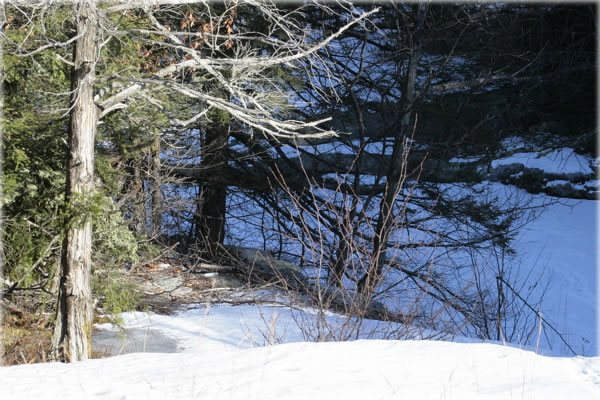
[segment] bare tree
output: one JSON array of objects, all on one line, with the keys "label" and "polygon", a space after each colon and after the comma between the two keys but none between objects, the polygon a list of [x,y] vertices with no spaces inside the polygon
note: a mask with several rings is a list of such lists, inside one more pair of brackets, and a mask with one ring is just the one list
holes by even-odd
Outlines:
[{"label": "bare tree", "polygon": [[[393,309],[388,315],[448,334],[472,335],[484,338],[523,338],[529,342],[540,318],[533,310],[539,299],[522,284],[517,285],[518,268],[501,268],[502,263],[517,263],[509,257],[511,237],[535,215],[530,196],[514,192],[497,196],[485,181],[503,181],[507,177],[489,167],[491,157],[503,157],[481,145],[463,142],[494,140],[502,132],[500,115],[510,115],[513,105],[496,102],[499,82],[514,85],[535,80],[535,75],[521,76],[537,55],[529,53],[527,64],[507,57],[500,62],[501,51],[490,56],[499,63],[478,65],[482,70],[457,71],[471,46],[463,34],[478,29],[478,24],[487,17],[496,22],[506,17],[495,8],[461,6],[438,9],[436,5],[391,3],[374,19],[376,26],[358,26],[321,54],[329,72],[320,64],[313,67],[329,102],[309,102],[316,99],[316,90],[299,90],[298,95],[311,105],[297,112],[305,117],[330,113],[336,116],[331,124],[350,135],[337,138],[282,140],[277,146],[266,140],[251,141],[234,134],[246,147],[232,163],[230,184],[245,190],[236,196],[235,208],[230,209],[231,219],[246,225],[232,242],[255,243],[282,258],[300,263],[314,282],[311,288],[315,306],[340,310],[331,299],[347,299],[341,310],[362,317],[374,310],[367,305],[383,301]],[[455,164],[449,161],[457,150],[483,155],[480,160]],[[310,21],[329,29],[336,30],[336,15],[319,15]],[[453,33],[440,38],[437,28],[444,32],[450,26]],[[500,69],[513,69],[512,78],[500,73]],[[529,309],[516,294],[520,292],[530,305]],[[258,211],[253,211],[249,199],[255,202]],[[446,113],[448,120],[440,121],[439,115]],[[335,86],[335,92],[327,92],[329,84]],[[509,294],[508,285],[518,289]],[[234,171],[244,178],[235,180]],[[458,88],[469,92],[454,93]]]}]

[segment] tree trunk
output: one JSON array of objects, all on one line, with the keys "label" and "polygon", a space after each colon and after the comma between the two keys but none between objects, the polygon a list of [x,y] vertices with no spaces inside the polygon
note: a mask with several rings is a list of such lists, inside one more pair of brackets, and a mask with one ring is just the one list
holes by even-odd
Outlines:
[{"label": "tree trunk", "polygon": [[224,171],[227,166],[227,158],[226,153],[229,134],[227,126],[220,124],[211,124],[207,129],[203,155],[203,169],[211,178],[211,183],[199,182],[200,188],[198,196],[198,203],[196,229],[196,239],[200,241],[207,252],[214,255],[214,251],[219,245],[223,244],[225,223],[227,185],[224,179]]},{"label": "tree trunk", "polygon": [[66,201],[70,208],[66,222],[66,234],[62,247],[61,270],[57,309],[57,314],[52,343],[52,355],[57,360],[68,362],[88,359],[91,354],[91,331],[93,319],[93,311],[91,289],[91,263],[92,229],[90,217],[74,211],[73,206],[75,202],[86,204],[94,190],[94,144],[97,122],[97,111],[93,99],[93,92],[97,51],[97,10],[94,0],[85,0],[74,4],[77,34],[81,36],[77,39],[74,50],[74,66],[72,70],[68,165],[66,191]]},{"label": "tree trunk", "polygon": [[134,193],[132,203],[132,207],[131,226],[133,231],[138,235],[143,235],[147,234],[145,198],[144,182],[142,178],[142,174],[140,170],[140,160],[135,159],[131,162],[135,165],[131,168],[133,172],[130,191],[131,189]]},{"label": "tree trunk", "polygon": [[160,154],[161,137],[159,133],[154,133],[151,155],[152,159],[152,230],[151,235],[160,235],[161,223],[161,216],[160,212],[161,204],[161,180],[160,175],[161,171]]},{"label": "tree trunk", "polygon": [[145,200],[144,186],[140,166],[140,162],[137,157],[127,157],[123,149],[120,149],[121,156],[124,160],[124,169],[125,175],[124,182],[121,189],[119,202],[116,204],[120,207],[124,207],[125,213],[128,217],[128,228],[137,235],[143,235],[147,234],[145,218]]},{"label": "tree trunk", "polygon": [[[3,199],[2,185],[0,185],[0,258],[0,271],[3,271],[5,263],[5,258],[3,242],[3,231],[4,233],[3,222],[4,218],[3,211],[4,197]],[[3,130],[0,125],[0,176],[3,176],[3,139]],[[0,311],[0,337],[5,338],[3,319],[4,313]],[[4,103],[2,93],[2,87],[0,87],[0,118],[2,118],[2,112]],[[4,7],[0,7],[0,24],[4,25],[5,17]],[[5,354],[4,340],[0,340],[0,354]],[[3,40],[0,40],[0,55],[3,51]],[[0,357],[0,367],[4,365],[3,357]],[[1,32],[5,31],[3,27],[0,31]],[[0,60],[1,62],[1,55]]]}]

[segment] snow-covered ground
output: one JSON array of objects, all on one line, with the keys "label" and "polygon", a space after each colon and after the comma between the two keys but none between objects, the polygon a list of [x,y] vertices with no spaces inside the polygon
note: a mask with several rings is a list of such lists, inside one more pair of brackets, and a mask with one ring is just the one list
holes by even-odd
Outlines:
[{"label": "snow-covered ground", "polygon": [[[522,269],[536,277],[543,271],[550,284],[544,299],[540,312],[550,320],[578,353],[585,355],[598,355],[600,341],[599,300],[600,275],[598,273],[598,200],[583,200],[561,199],[558,203],[547,206],[542,215],[524,228],[518,238],[516,248]],[[537,168],[549,173],[577,174],[590,175],[599,160],[577,154],[572,148],[562,148],[549,151],[525,152],[518,152],[509,157],[493,161],[492,167],[516,163],[521,164],[528,168]],[[514,137],[504,142],[505,148],[517,151],[524,145],[522,138]],[[555,337],[553,350],[568,354]],[[543,201],[547,198],[542,195],[537,199]],[[591,181],[590,186],[596,186],[596,181]]]},{"label": "snow-covered ground", "polygon": [[[70,364],[39,364],[0,368],[0,399],[258,399],[265,400],[294,399],[477,399],[596,399],[600,397],[600,358],[573,357],[567,358],[540,356],[533,351],[492,343],[464,343],[433,341],[366,340],[318,343],[303,342],[304,336],[295,321],[299,318],[311,319],[310,311],[292,313],[285,307],[216,305],[186,310],[171,316],[150,315],[142,313],[125,313],[124,318],[127,326],[143,329],[154,329],[178,339],[179,353],[136,353]],[[336,315],[329,315],[328,319],[335,325]]]},{"label": "snow-covered ground", "polygon": [[[366,320],[353,341],[314,343],[316,335],[327,337],[330,329],[339,331],[353,326],[344,326],[345,318],[333,314],[321,315],[311,309],[294,309],[272,305],[233,305],[218,304],[193,306],[169,316],[135,312],[122,314],[124,325],[131,334],[126,340],[136,342],[126,350],[139,352],[66,365],[54,363],[0,368],[0,399],[262,399],[492,399],[600,399],[600,367],[598,327],[597,202],[564,200],[547,208],[545,212],[521,232],[516,243],[522,270],[534,277],[544,269],[552,279],[540,312],[556,326],[575,349],[586,357],[556,357],[567,353],[558,340],[551,341],[552,349],[519,348],[519,344],[487,343],[459,337],[454,342],[423,340],[377,340],[402,326]],[[560,160],[560,171],[576,169],[582,165],[571,153],[558,152],[547,155]],[[522,156],[530,164],[546,169],[548,160]],[[104,333],[111,333],[111,325],[97,326]],[[404,337],[419,338],[419,333],[412,332]],[[177,353],[151,353],[158,349]],[[514,163],[514,158],[497,163]]]},{"label": "snow-covered ground", "polygon": [[[572,200],[562,199],[561,203],[549,206],[539,218],[525,227],[517,241],[517,250],[521,258],[521,267],[526,270],[531,269],[538,272],[545,271],[550,283],[549,287],[543,302],[542,314],[548,317],[578,353],[586,355],[598,355],[600,336],[598,324],[599,301],[598,290],[600,284],[597,264],[598,230],[597,201],[585,200]],[[554,340],[555,350],[568,354],[557,340]]]},{"label": "snow-covered ground", "polygon": [[381,341],[327,343],[298,343],[218,353],[191,353],[165,354],[139,353],[69,365],[48,364],[14,367],[0,371],[3,384],[0,390],[3,399],[236,399],[278,400],[283,399],[465,399],[597,399],[600,394],[600,360],[580,358],[549,358],[511,348],[488,344],[470,345],[447,342]]},{"label": "snow-covered ground", "polygon": [[593,172],[590,167],[590,161],[588,158],[575,153],[573,149],[566,148],[559,149],[547,152],[530,152],[516,153],[509,157],[493,161],[490,167],[495,168],[500,165],[521,164],[528,168],[537,168],[549,173],[575,173],[590,174]]}]

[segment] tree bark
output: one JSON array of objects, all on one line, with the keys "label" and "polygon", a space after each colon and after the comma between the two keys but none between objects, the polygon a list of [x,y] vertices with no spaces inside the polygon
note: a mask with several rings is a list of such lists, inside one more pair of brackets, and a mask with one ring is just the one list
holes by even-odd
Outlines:
[{"label": "tree bark", "polygon": [[159,133],[154,133],[151,155],[152,161],[152,230],[151,235],[159,235],[161,227],[161,170],[160,153],[161,141],[161,137]]},{"label": "tree bark", "polygon": [[97,124],[97,110],[93,100],[93,93],[97,52],[97,25],[98,21],[96,5],[93,0],[83,0],[73,5],[78,38],[74,48],[74,66],[72,70],[68,165],[66,191],[66,201],[69,206],[69,210],[66,220],[66,233],[62,248],[61,269],[56,321],[52,343],[52,355],[56,360],[67,362],[88,359],[91,355],[91,331],[93,319],[93,312],[91,288],[91,264],[92,226],[89,216],[74,211],[75,202],[83,202],[84,206],[90,199],[94,189],[94,143]]},{"label": "tree bark", "polygon": [[[5,261],[4,244],[3,238],[4,226],[3,228],[4,214],[3,206],[4,200],[0,206],[0,271],[4,272]],[[0,125],[0,176],[4,176],[3,169],[3,129]],[[6,19],[5,16],[4,7],[0,7],[0,32],[3,32]],[[3,88],[1,84],[0,89],[0,118],[3,118]],[[4,330],[3,317],[4,313],[0,311],[0,336],[4,338]],[[0,340],[0,354],[5,354],[4,340]],[[0,40],[0,63],[2,62],[3,46],[3,40]],[[0,185],[0,199],[4,199],[4,195],[2,189],[2,185]],[[0,357],[0,367],[4,365],[3,357]]]},{"label": "tree bark", "polygon": [[136,159],[132,161],[133,167],[129,169],[133,171],[129,190],[133,191],[132,204],[132,213],[130,225],[133,231],[138,235],[143,235],[147,234],[145,199],[145,194],[144,185],[140,165],[140,161]]},{"label": "tree bark", "polygon": [[227,183],[225,179],[225,171],[227,167],[227,159],[228,127],[222,124],[215,123],[210,125],[207,129],[203,152],[202,168],[206,175],[211,177],[210,182],[204,181],[199,181],[199,189],[196,228],[196,237],[203,245],[208,254],[214,254],[214,249],[223,244],[225,227],[226,203]]}]

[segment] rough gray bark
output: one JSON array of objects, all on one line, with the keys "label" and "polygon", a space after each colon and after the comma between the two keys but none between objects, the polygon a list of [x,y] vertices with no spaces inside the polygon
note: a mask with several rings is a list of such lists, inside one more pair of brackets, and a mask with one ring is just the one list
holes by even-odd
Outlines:
[{"label": "rough gray bark", "polygon": [[[68,166],[66,192],[66,200],[72,213],[74,204],[88,201],[94,189],[94,142],[97,124],[97,111],[93,99],[93,92],[97,51],[97,27],[98,21],[96,5],[93,0],[85,0],[74,4],[74,13],[76,21],[76,31],[79,36],[74,47],[74,66],[72,70]],[[91,355],[91,331],[93,319],[93,311],[91,289],[91,264],[92,226],[89,218],[79,213],[74,213],[66,218],[66,235],[63,243],[56,323],[52,343],[52,354],[55,359],[66,362],[88,359]]]},{"label": "rough gray bark", "polygon": [[[3,236],[2,232],[4,232],[3,225],[4,216],[2,204],[0,204],[0,276],[4,276],[4,272],[5,258],[3,242]],[[0,139],[0,175],[3,175],[3,141]],[[0,85],[0,119],[3,118],[3,85]],[[4,26],[6,20],[5,16],[4,7],[0,7],[0,26]],[[5,313],[0,312],[0,334],[3,338],[3,314]],[[3,40],[0,40],[0,64],[2,64],[3,44]],[[0,339],[0,354],[4,354],[4,341]],[[2,185],[0,185],[0,199],[3,199]],[[0,125],[0,137],[2,139],[3,130]],[[0,366],[4,365],[2,357],[0,357]]]}]

